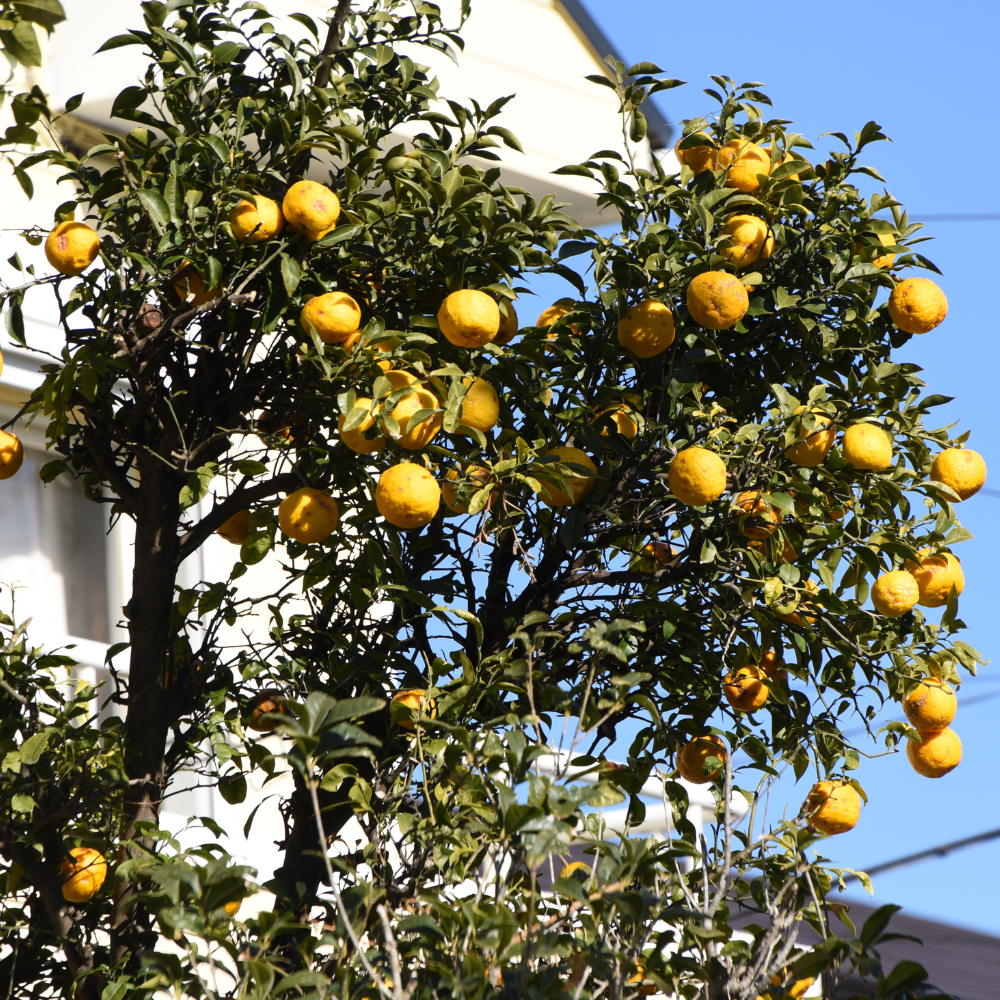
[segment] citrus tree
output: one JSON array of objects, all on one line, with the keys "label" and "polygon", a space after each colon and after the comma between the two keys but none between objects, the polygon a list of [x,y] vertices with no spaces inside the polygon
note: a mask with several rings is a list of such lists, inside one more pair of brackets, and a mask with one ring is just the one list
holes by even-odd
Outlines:
[{"label": "citrus tree", "polygon": [[[447,104],[414,52],[462,46],[433,4],[379,0],[357,14],[342,0],[322,26],[298,13],[293,34],[260,4],[173,0],[141,5],[143,25],[104,46],[142,45],[149,70],[114,101],[115,119],[136,126],[79,157],[55,147],[24,153],[18,164],[47,163],[70,182],[74,197],[26,238],[44,244],[51,271],[3,291],[9,334],[25,347],[24,296],[55,296],[66,344],[22,414],[46,422],[52,458],[42,477],[73,476],[113,520],[134,522],[135,560],[122,669],[104,689],[74,681],[68,655],[34,648],[25,625],[3,618],[0,800],[3,943],[0,977],[18,996],[405,997],[559,996],[800,997],[815,979],[860,975],[871,997],[920,997],[932,992],[915,962],[884,971],[877,953],[892,907],[857,928],[831,896],[844,881],[825,839],[863,821],[862,760],[905,747],[913,768],[935,778],[959,763],[953,686],[980,658],[955,636],[962,567],[948,549],[966,537],[954,508],[984,482],[982,459],[923,420],[942,397],[926,395],[916,367],[892,362],[891,350],[944,320],[945,296],[910,268],[932,268],[903,209],[886,193],[863,199],[856,182],[879,176],[858,158],[882,134],[872,122],[816,163],[806,140],[763,116],[766,95],[718,76],[714,115],[684,123],[676,171],[641,156],[644,99],[677,83],[646,63],[593,78],[620,98],[624,146],[562,170],[595,178],[621,225],[613,235],[583,230],[553,202],[504,185],[495,162],[518,139],[494,121],[504,104]],[[204,819],[181,844],[160,826],[165,793],[188,771],[235,803],[259,780],[290,771],[280,867],[259,874],[232,860],[221,829]],[[620,803],[638,827],[649,782],[658,781],[672,824],[664,839],[608,831],[603,809]],[[229,577],[180,587],[177,568],[217,531],[235,544]],[[578,293],[522,324],[529,276],[562,274]],[[771,785],[787,770],[804,779],[800,808],[768,808]],[[690,789],[711,788],[718,814],[703,830],[687,819]],[[13,432],[0,439],[0,475],[16,474],[22,447]],[[267,559],[277,568],[269,592],[250,591],[248,568]],[[873,731],[881,707],[898,699],[911,722]],[[920,608],[945,608],[936,624]]]}]

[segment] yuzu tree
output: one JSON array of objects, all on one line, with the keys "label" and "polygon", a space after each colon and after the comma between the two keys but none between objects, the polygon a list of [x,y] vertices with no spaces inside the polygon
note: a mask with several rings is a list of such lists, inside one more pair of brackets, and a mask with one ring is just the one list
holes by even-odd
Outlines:
[{"label": "yuzu tree", "polygon": [[[68,682],[71,659],[32,647],[24,626],[3,618],[0,814],[4,932],[0,976],[23,996],[471,997],[798,997],[809,979],[860,970],[877,996],[922,996],[919,966],[882,976],[876,947],[891,910],[858,929],[827,898],[844,880],[821,838],[863,822],[860,762],[905,740],[914,768],[935,777],[954,767],[961,748],[952,730],[890,723],[880,752],[872,729],[885,701],[904,700],[921,725],[936,726],[948,712],[921,710],[921,697],[975,669],[979,654],[955,638],[961,567],[947,549],[967,538],[953,505],[982,486],[981,463],[933,458],[965,443],[923,423],[942,397],[924,394],[917,367],[892,361],[892,350],[945,317],[944,296],[933,282],[899,276],[932,265],[914,249],[919,228],[888,193],[862,197],[863,149],[884,137],[873,122],[814,164],[756,85],[715,78],[716,113],[683,123],[678,173],[640,155],[646,97],[677,83],[646,62],[592,79],[619,97],[626,145],[561,170],[595,179],[622,224],[614,234],[583,230],[554,202],[502,184],[497,149],[518,139],[494,121],[504,104],[444,104],[415,46],[461,47],[433,4],[378,0],[357,13],[341,0],[323,26],[298,13],[298,41],[259,3],[176,0],[141,4],[142,26],[104,46],[141,45],[149,58],[145,79],[117,96],[114,117],[135,127],[80,156],[49,146],[10,155],[60,171],[74,197],[26,238],[54,237],[50,273],[2,291],[11,335],[24,346],[23,298],[54,294],[66,343],[23,415],[46,420],[53,458],[43,475],[82,478],[88,497],[135,524],[135,569],[126,620],[129,665],[110,691]],[[159,826],[165,792],[185,769],[235,803],[281,765],[292,770],[280,867],[257,875],[233,862],[211,823],[186,850]],[[659,776],[673,825],[668,839],[610,835],[599,809],[626,802],[631,827],[643,822],[642,788]],[[216,531],[241,547],[228,578],[180,587],[177,568]],[[576,290],[518,333],[513,302],[537,273],[562,274]],[[784,769],[810,779],[796,820],[769,806],[768,789]],[[714,790],[717,821],[695,829],[678,775]],[[247,593],[246,570],[275,550],[284,572],[272,593]],[[267,615],[267,632],[232,641],[250,612]],[[575,844],[589,851],[589,878],[559,859]],[[274,897],[269,908],[239,906],[261,883]],[[37,118],[53,135],[56,115],[37,97]],[[123,721],[94,709],[109,698],[124,709]],[[356,850],[341,839],[349,823],[362,833]],[[541,871],[571,873],[542,888]],[[916,602],[945,612],[930,622]],[[738,822],[734,796],[751,804]]]}]

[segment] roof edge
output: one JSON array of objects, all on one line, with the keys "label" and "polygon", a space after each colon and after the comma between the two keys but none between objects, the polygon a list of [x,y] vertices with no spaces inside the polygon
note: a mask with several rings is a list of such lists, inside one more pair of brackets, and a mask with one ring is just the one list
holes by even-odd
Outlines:
[{"label": "roof edge", "polygon": [[[564,17],[601,65],[605,73],[612,75],[610,68],[604,62],[605,57],[609,55],[628,65],[611,42],[590,15],[580,0],[553,0],[554,5]],[[652,101],[648,100],[642,108],[648,124],[647,137],[653,150],[667,149],[672,145],[673,127]]]}]

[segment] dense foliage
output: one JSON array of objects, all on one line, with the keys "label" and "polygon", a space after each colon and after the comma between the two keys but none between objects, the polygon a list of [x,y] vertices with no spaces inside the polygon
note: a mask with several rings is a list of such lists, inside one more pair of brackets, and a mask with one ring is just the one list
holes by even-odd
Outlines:
[{"label": "dense foliage", "polygon": [[[100,261],[78,278],[34,276],[4,292],[10,334],[24,344],[23,296],[55,294],[67,343],[25,413],[46,420],[53,459],[43,475],[80,477],[91,499],[136,525],[128,671],[100,691],[66,682],[68,659],[41,652],[7,619],[2,664],[0,854],[6,867],[0,978],[19,996],[355,996],[418,997],[670,995],[780,999],[795,980],[860,972],[876,997],[927,996],[919,966],[882,972],[876,949],[890,910],[860,929],[825,898],[842,878],[818,832],[764,804],[780,770],[851,780],[874,747],[871,720],[928,672],[954,682],[979,656],[960,641],[955,593],[937,625],[916,610],[892,620],[865,609],[871,580],[929,547],[940,551],[965,538],[947,488],[928,481],[931,460],[949,434],[922,426],[933,405],[915,368],[890,359],[905,339],[880,303],[902,269],[933,266],[915,251],[918,228],[888,194],[861,197],[862,150],[883,137],[873,123],[814,166],[798,156],[811,145],[761,113],[767,96],[719,77],[715,115],[685,123],[684,148],[741,138],[768,145],[775,166],[754,195],[727,186],[725,169],[669,174],[643,150],[642,100],[671,82],[655,66],[610,64],[627,142],[564,171],[596,177],[622,225],[613,235],[583,230],[553,202],[504,185],[494,161],[518,139],[493,122],[503,106],[444,104],[414,47],[462,47],[432,4],[379,0],[361,15],[341,1],[326,27],[295,14],[298,42],[260,4],[172,0],[141,4],[145,26],[104,46],[141,45],[150,57],[145,81],[120,93],[113,114],[136,127],[79,157],[42,145],[18,164],[47,163],[76,186],[58,218],[86,220],[100,233]],[[275,907],[235,919],[222,907],[256,892],[250,871],[231,862],[209,821],[198,849],[183,849],[157,826],[164,791],[190,770],[235,803],[247,797],[247,778],[293,769],[281,868],[258,874]],[[462,349],[440,336],[435,315],[446,293],[470,287],[531,310],[521,282],[538,273],[562,274],[579,292],[552,326],[524,326],[514,342]],[[729,330],[705,330],[688,319],[685,288],[702,271],[735,271],[721,227],[736,210],[767,220],[775,253],[739,273],[752,298],[746,317]],[[259,245],[234,240],[228,212],[254,194],[280,199],[307,170],[341,196],[340,224],[312,245],[290,229]],[[380,472],[407,458],[443,477],[480,466],[486,478],[456,480],[468,514],[401,531],[379,518],[373,497]],[[752,542],[729,498],[690,508],[669,492],[667,467],[688,444],[710,447],[726,460],[729,492],[768,491],[776,525]],[[817,413],[846,425],[869,419],[890,433],[896,460],[886,472],[855,472],[836,448],[814,469],[789,462],[783,449],[817,428]],[[673,769],[679,747],[712,732],[731,750],[710,760],[718,821],[703,831],[687,820],[688,793]],[[442,432],[421,450],[403,451],[390,410],[411,390],[391,383],[379,360],[421,379],[436,393]],[[252,519],[229,578],[177,588],[178,565],[241,509]],[[279,498],[305,485],[333,493],[341,525],[326,541],[305,545],[278,531]],[[646,297],[668,303],[678,327],[673,347],[645,361],[622,350],[615,331],[627,308]],[[309,297],[340,289],[361,304],[363,336],[347,350],[302,330],[298,314]],[[660,774],[675,826],[667,840],[607,836],[596,808],[627,803],[633,826],[644,820],[641,787]],[[788,674],[754,716],[733,710],[722,694],[723,677],[782,649]],[[63,901],[59,865],[76,845],[99,848],[113,867],[104,890],[82,904]],[[586,470],[545,458],[561,444],[585,450],[599,471],[585,504],[553,509],[539,499]],[[388,444],[365,457],[343,446],[336,425],[361,426],[357,397],[375,399]],[[501,394],[499,425],[485,433],[461,422],[469,376],[485,377]],[[592,870],[542,889],[538,877],[580,840],[589,844]],[[248,593],[244,574],[274,549],[285,571],[274,593]],[[54,115],[39,96],[21,124],[51,132]],[[177,294],[182,268],[192,284],[222,293],[202,301]],[[277,735],[249,727],[265,692]],[[235,642],[250,612],[269,616],[266,632]],[[618,434],[608,416],[626,406],[637,435]],[[424,692],[415,713],[391,697],[402,689]],[[660,562],[645,549],[652,539],[675,550]],[[891,751],[909,728],[895,723],[884,736]],[[348,828],[364,834],[358,849],[344,847]],[[860,718],[872,738],[847,737]],[[111,698],[125,720],[95,707]],[[751,805],[738,822],[733,796]]]}]

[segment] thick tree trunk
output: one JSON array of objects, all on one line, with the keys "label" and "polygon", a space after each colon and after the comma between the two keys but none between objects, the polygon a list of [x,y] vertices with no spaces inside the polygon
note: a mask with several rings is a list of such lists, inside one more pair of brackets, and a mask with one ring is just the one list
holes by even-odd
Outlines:
[{"label": "thick tree trunk", "polygon": [[[138,822],[157,823],[166,783],[164,759],[171,720],[167,712],[164,679],[171,648],[171,612],[177,567],[180,477],[154,457],[143,464],[136,522],[132,595],[127,607],[131,646],[127,712],[124,730],[126,767],[129,784],[124,803],[123,842],[135,838]],[[114,961],[134,946],[136,933],[144,937],[147,932],[135,925],[129,887],[123,885],[117,890],[112,925],[112,953]]]}]

